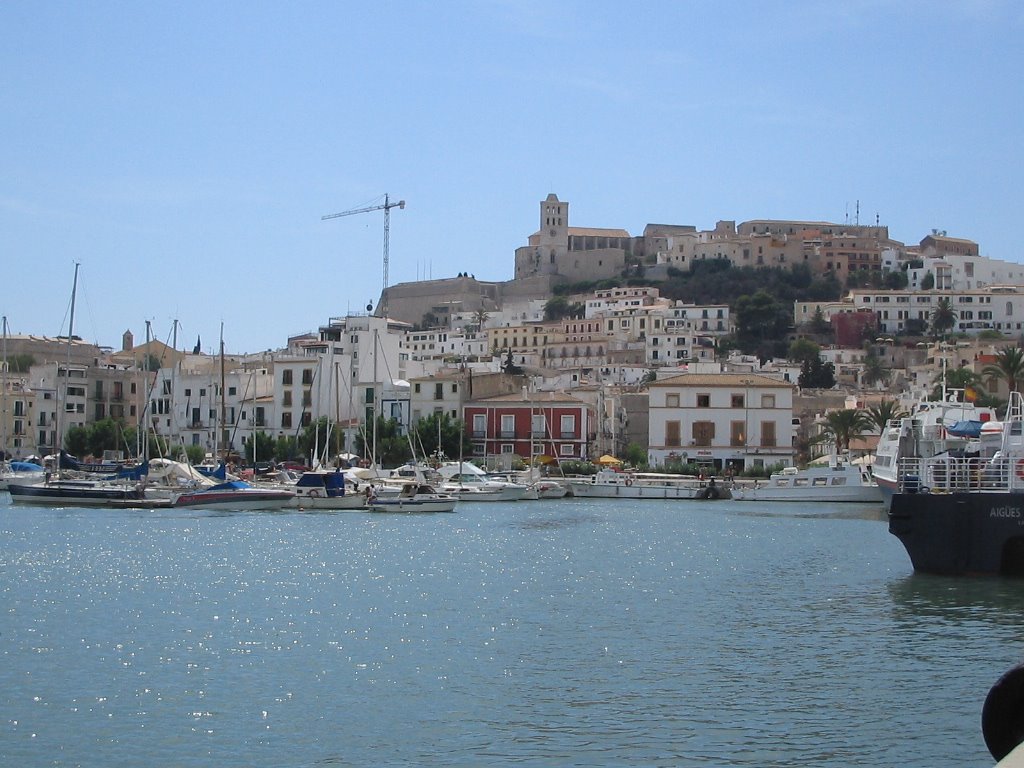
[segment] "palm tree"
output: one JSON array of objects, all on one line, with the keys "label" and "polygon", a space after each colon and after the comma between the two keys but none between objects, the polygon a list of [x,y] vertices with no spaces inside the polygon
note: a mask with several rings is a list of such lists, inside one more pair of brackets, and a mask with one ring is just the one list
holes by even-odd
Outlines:
[{"label": "palm tree", "polygon": [[831,411],[825,417],[824,429],[821,436],[835,443],[837,452],[849,451],[850,442],[872,428],[872,422],[867,414],[858,408]]},{"label": "palm tree", "polygon": [[883,363],[883,359],[870,350],[865,357],[862,379],[866,385],[871,386],[880,382],[885,383],[889,375],[889,371]]},{"label": "palm tree", "polygon": [[943,384],[947,391],[962,390],[965,394],[970,390],[974,390],[977,395],[981,391],[981,378],[977,373],[966,367],[961,367],[956,369],[937,374],[933,380],[934,386],[929,399],[934,401],[943,400]]},{"label": "palm tree", "polygon": [[902,418],[907,415],[906,411],[902,410],[895,400],[882,399],[877,406],[869,407],[865,414],[872,424],[880,433],[891,420]]},{"label": "palm tree", "polygon": [[982,372],[984,376],[988,376],[1006,381],[1008,388],[1010,392],[1017,391],[1019,384],[1024,383],[1024,350],[1017,347],[1005,347],[996,353],[994,363],[985,366]]},{"label": "palm tree", "polygon": [[949,331],[955,326],[957,319],[957,312],[953,309],[949,298],[940,298],[936,307],[933,311],[931,316],[933,334],[937,338],[942,336]]}]

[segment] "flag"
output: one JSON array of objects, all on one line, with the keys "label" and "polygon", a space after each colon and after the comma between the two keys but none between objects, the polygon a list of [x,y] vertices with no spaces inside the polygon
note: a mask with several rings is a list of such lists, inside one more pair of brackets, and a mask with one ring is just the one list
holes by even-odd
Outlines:
[{"label": "flag", "polygon": [[967,402],[975,402],[977,398],[977,392],[974,388],[970,386],[965,387],[964,395]]},{"label": "flag", "polygon": [[197,335],[197,341],[195,345],[193,350],[193,354],[201,354],[201,337]]}]

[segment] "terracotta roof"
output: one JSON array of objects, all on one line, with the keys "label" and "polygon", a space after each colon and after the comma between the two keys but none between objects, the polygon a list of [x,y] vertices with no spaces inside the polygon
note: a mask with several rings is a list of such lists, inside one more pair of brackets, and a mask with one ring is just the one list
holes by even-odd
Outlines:
[{"label": "terracotta roof", "polygon": [[727,386],[731,387],[751,385],[763,387],[793,388],[792,383],[758,374],[744,373],[720,373],[716,374],[696,373],[683,373],[678,375],[650,383],[649,387],[662,386]]},{"label": "terracotta roof", "polygon": [[567,232],[571,236],[583,236],[612,237],[631,238],[629,232],[623,229],[605,228],[591,228],[569,227]]},{"label": "terracotta roof", "polygon": [[562,392],[541,392],[532,393],[526,398],[520,393],[515,393],[484,398],[475,399],[474,402],[485,404],[492,403],[504,403],[508,402],[519,403],[528,403],[539,406],[555,403],[587,404],[585,401]]}]

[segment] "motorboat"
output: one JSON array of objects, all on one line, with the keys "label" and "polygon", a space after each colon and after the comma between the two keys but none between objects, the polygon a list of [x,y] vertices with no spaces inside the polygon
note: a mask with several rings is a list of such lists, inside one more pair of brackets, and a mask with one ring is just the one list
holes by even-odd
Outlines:
[{"label": "motorboat", "polygon": [[580,497],[645,499],[711,499],[728,498],[729,490],[723,485],[718,485],[712,480],[707,481],[692,476],[661,473],[626,472],[603,467],[592,476],[568,478],[569,491],[573,496]]},{"label": "motorboat", "polygon": [[430,485],[424,483],[410,482],[405,485],[397,495],[378,496],[371,492],[367,499],[367,508],[372,512],[417,513],[453,512],[459,500],[453,495],[440,492]]},{"label": "motorboat", "polygon": [[477,466],[469,462],[444,462],[435,470],[440,478],[439,489],[457,496],[460,500],[491,501],[512,501],[523,500],[528,495],[529,487],[525,484],[513,482],[504,478],[490,476]]},{"label": "motorboat", "polygon": [[803,468],[787,467],[770,475],[769,479],[756,481],[751,484],[740,481],[733,483],[732,498],[740,501],[825,502],[883,503],[882,491],[866,467],[856,465],[844,457],[832,456],[827,465]]},{"label": "motorboat", "polygon": [[0,466],[0,491],[7,490],[8,484],[12,482],[24,484],[40,482],[45,479],[45,471],[43,467],[33,462],[16,461],[4,461]]},{"label": "motorboat", "polygon": [[296,493],[291,506],[303,509],[320,510],[352,510],[365,508],[369,484],[360,488],[358,483],[348,479],[345,473],[338,471],[312,471],[302,472],[290,487]]},{"label": "motorboat", "polygon": [[229,479],[223,482],[218,482],[197,472],[191,465],[166,459],[154,459],[149,462],[150,466],[145,491],[147,498],[169,500],[173,507],[189,507],[220,508],[232,510],[266,510],[281,509],[292,505],[297,493],[293,489],[282,487],[259,487],[238,479]]}]

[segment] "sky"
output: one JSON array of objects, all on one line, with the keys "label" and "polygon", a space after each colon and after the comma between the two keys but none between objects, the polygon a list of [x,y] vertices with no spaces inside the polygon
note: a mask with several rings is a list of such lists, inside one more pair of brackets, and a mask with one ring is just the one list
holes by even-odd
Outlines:
[{"label": "sky", "polygon": [[447,0],[443,2],[47,2],[8,0],[0,5],[0,303],[11,333],[66,334],[75,264],[81,264],[73,331],[84,339],[119,350],[125,330],[144,342],[148,321],[153,338],[185,348],[217,352],[220,334],[232,354],[281,348],[288,338],[377,303],[382,285],[384,214],[379,210],[323,221],[323,215],[405,199],[390,215],[390,284],[473,273],[480,280],[511,280],[515,252],[539,226],[539,203],[551,192],[570,204],[570,226],[622,228],[637,236],[649,222],[712,228],[718,220],[782,219],[856,221],[888,225],[890,236],[911,245],[936,229],[978,242],[983,255],[1016,262],[1024,259],[1018,233],[1023,165],[1024,5],[1008,0],[689,1],[626,3],[603,0]]}]

